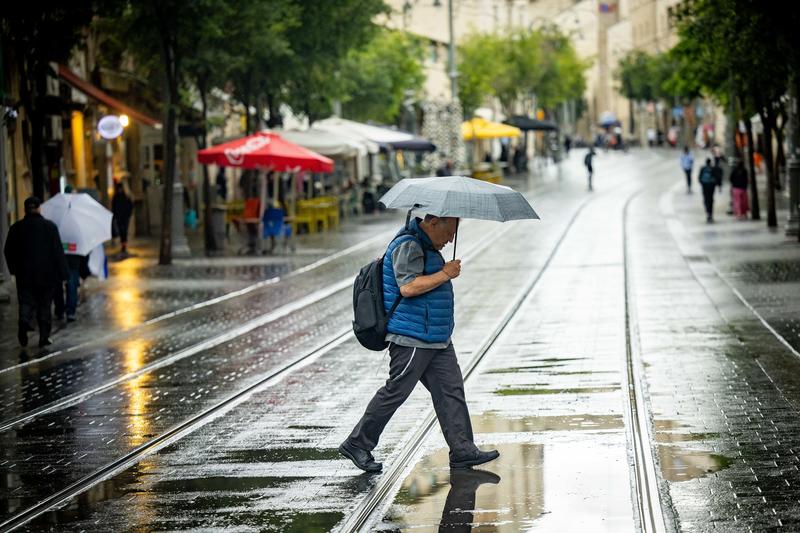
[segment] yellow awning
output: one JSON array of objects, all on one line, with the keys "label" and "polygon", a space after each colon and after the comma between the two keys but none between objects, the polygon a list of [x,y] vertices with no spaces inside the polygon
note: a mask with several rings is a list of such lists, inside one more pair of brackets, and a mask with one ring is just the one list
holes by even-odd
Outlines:
[{"label": "yellow awning", "polygon": [[489,121],[480,117],[476,117],[468,121],[463,122],[461,126],[462,135],[464,140],[501,138],[508,137],[517,137],[521,135],[521,130],[515,127],[508,125]]}]

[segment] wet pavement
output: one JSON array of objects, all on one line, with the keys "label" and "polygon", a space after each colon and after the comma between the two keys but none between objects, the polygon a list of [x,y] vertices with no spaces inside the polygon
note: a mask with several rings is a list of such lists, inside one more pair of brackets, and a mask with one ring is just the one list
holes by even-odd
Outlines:
[{"label": "wet pavement", "polygon": [[[465,268],[456,283],[456,346],[462,370],[481,357],[465,383],[477,444],[501,451],[500,459],[470,471],[450,471],[440,430],[420,431],[432,409],[426,391],[420,386],[391,421],[374,453],[388,471],[376,477],[361,473],[335,452],[385,378],[388,356],[362,349],[347,332],[351,314],[350,281],[359,267],[380,252],[399,217],[385,214],[323,240],[310,240],[296,255],[283,257],[188,259],[171,270],[156,266],[146,255],[113,264],[119,285],[112,290],[97,289],[82,307],[87,333],[64,332],[55,352],[24,354],[1,343],[1,522],[200,414],[205,418],[95,481],[90,488],[22,527],[30,531],[143,530],[329,531],[348,525],[374,492],[388,482],[386,496],[369,509],[366,530],[555,531],[631,531],[640,528],[627,377],[626,303],[631,309],[641,363],[647,433],[668,529],[681,531],[794,529],[800,527],[797,417],[800,406],[800,331],[800,247],[765,229],[763,222],[729,220],[719,200],[716,224],[706,225],[699,196],[683,192],[675,152],[645,151],[598,155],[594,194],[586,193],[580,153],[524,184],[542,221],[506,224],[466,221],[457,241]],[[507,317],[508,325],[484,353],[480,346]],[[419,450],[400,464],[397,459],[418,444]],[[308,355],[305,360],[283,373],[280,369]],[[220,412],[201,414],[226,400]],[[397,483],[387,472],[398,465]]]}]

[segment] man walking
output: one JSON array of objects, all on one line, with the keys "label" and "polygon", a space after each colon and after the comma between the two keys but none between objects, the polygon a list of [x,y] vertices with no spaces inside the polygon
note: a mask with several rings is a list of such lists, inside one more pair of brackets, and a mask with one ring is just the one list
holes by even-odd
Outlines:
[{"label": "man walking", "polygon": [[387,325],[390,359],[389,378],[370,401],[364,414],[349,436],[339,447],[339,451],[359,468],[368,472],[379,472],[383,465],[375,461],[371,453],[376,446],[383,430],[395,412],[409,396],[419,380],[428,390],[445,439],[450,449],[450,468],[466,468],[485,463],[499,457],[498,451],[481,451],[474,445],[472,428],[464,392],[463,380],[451,338],[454,325],[454,300],[451,280],[460,275],[460,260],[445,262],[439,250],[454,239],[458,223],[458,218],[427,215],[424,220],[413,218],[388,246],[383,265],[384,305],[387,311],[401,298]]},{"label": "man walking", "polygon": [[711,159],[707,158],[705,166],[701,170],[698,179],[702,187],[703,192],[704,204],[707,216],[707,222],[709,223],[713,222],[713,209],[714,193],[717,186]]},{"label": "man walking", "polygon": [[681,155],[680,160],[681,167],[684,172],[686,176],[687,184],[687,193],[691,193],[691,176],[694,159],[692,153],[690,152],[689,147],[685,145],[683,151]]},{"label": "man walking", "polygon": [[589,147],[589,152],[585,155],[584,163],[588,173],[588,192],[593,190],[592,184],[593,168],[593,159],[596,154],[593,147]]},{"label": "man walking", "polygon": [[28,342],[27,333],[34,329],[32,325],[35,315],[39,328],[39,346],[43,347],[50,344],[49,336],[51,327],[51,308],[54,288],[67,278],[68,274],[66,260],[58,230],[54,223],[43,218],[39,209],[42,201],[36,197],[29,197],[24,201],[25,217],[10,227],[4,249],[5,256],[10,272],[16,279],[19,308],[18,339],[23,348]]}]

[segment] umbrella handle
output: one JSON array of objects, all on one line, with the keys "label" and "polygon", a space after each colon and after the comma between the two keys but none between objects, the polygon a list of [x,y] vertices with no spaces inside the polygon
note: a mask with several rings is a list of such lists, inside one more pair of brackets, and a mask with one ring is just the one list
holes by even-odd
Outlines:
[{"label": "umbrella handle", "polygon": [[415,204],[408,210],[406,219],[405,228],[408,229],[410,221],[411,214],[413,210],[421,206],[419,205],[421,204]]},{"label": "umbrella handle", "polygon": [[454,238],[453,261],[454,259],[455,261],[456,255],[457,239],[458,231],[459,219],[457,219],[456,232]]}]

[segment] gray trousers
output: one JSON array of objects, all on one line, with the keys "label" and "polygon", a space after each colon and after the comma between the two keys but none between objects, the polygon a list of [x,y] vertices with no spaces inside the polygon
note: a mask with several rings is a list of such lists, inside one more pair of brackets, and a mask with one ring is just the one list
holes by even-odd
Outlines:
[{"label": "gray trousers", "polygon": [[430,393],[435,411],[445,439],[450,449],[450,459],[471,457],[478,451],[473,441],[473,433],[464,391],[463,378],[452,343],[445,349],[410,348],[391,343],[389,348],[390,358],[389,378],[384,386],[379,389],[369,403],[364,414],[349,436],[348,441],[350,445],[370,451],[375,448],[383,430],[395,412],[413,391],[419,380]]}]

